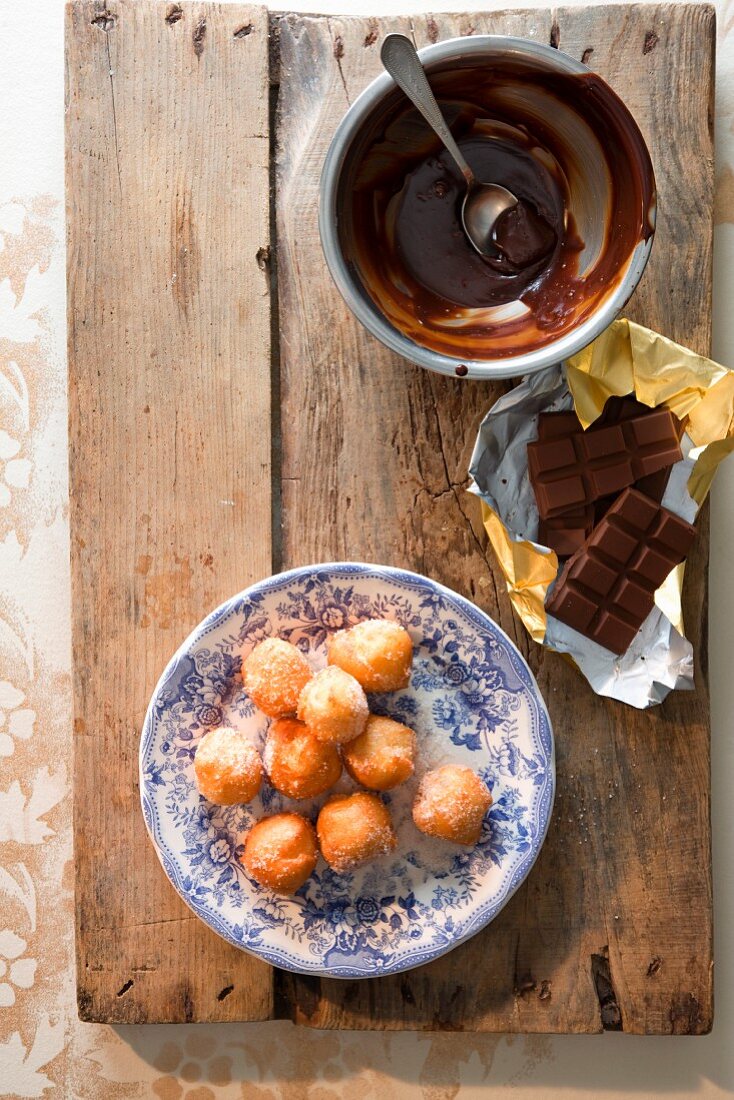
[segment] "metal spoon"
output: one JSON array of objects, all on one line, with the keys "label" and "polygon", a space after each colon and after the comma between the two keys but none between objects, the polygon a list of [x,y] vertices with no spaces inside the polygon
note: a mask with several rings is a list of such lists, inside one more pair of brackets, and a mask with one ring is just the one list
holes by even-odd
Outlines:
[{"label": "metal spoon", "polygon": [[494,231],[497,220],[502,213],[518,204],[518,198],[499,184],[479,182],[458,148],[429,85],[425,72],[413,43],[405,35],[389,34],[384,39],[381,48],[381,60],[386,70],[422,115],[440,139],[453,158],[466,181],[467,189],[462,205],[461,213],[463,228],[471,244],[481,255],[497,257],[500,250],[494,238]]}]

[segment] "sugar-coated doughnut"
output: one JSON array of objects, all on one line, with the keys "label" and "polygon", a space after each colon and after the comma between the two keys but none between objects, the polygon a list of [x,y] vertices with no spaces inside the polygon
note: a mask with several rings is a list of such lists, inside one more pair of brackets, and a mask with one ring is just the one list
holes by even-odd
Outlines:
[{"label": "sugar-coated doughnut", "polygon": [[342,765],[336,745],[320,741],[303,722],[288,717],[272,722],[267,734],[263,758],[266,772],[272,787],[295,800],[314,797],[325,792],[335,784],[341,775]]},{"label": "sugar-coated doughnut", "polygon": [[377,795],[361,792],[350,795],[333,795],[320,811],[317,822],[318,841],[323,857],[335,871],[342,873],[352,869],[394,849],[397,843],[389,812]]},{"label": "sugar-coated doughnut", "polygon": [[310,730],[322,741],[340,743],[351,741],[363,731],[369,714],[366,696],[359,682],[350,674],[335,666],[328,666],[319,672],[305,685],[298,703],[298,718],[307,724]]},{"label": "sugar-coated doughnut", "polygon": [[314,870],[318,853],[315,833],[312,825],[301,815],[293,813],[280,813],[261,820],[252,827],[246,838],[242,862],[249,876],[261,885],[279,893],[292,894],[302,886]]},{"label": "sugar-coated doughnut", "polygon": [[355,781],[367,788],[380,791],[389,790],[406,781],[413,774],[416,737],[412,729],[387,717],[370,715],[363,733],[342,748],[342,756],[346,769]]},{"label": "sugar-coated doughnut", "polygon": [[196,784],[200,793],[211,802],[222,805],[230,805],[247,802],[256,796],[261,787],[263,772],[260,756],[256,749],[242,734],[231,728],[223,727],[208,731],[199,742],[194,759],[194,771]]},{"label": "sugar-coated doughnut", "polygon": [[479,839],[485,814],[492,803],[492,797],[487,787],[477,774],[467,767],[456,765],[445,765],[427,773],[422,780],[413,805],[413,818],[417,828],[427,835],[447,840],[464,845],[475,845]]},{"label": "sugar-coated doughnut", "polygon": [[361,622],[348,629],[336,633],[327,640],[328,663],[339,667],[353,676],[367,692],[388,692],[406,687],[409,681],[413,650],[411,638],[407,631],[395,621],[374,619]]},{"label": "sugar-coated doughnut", "polygon": [[295,714],[301,692],[313,674],[307,660],[298,648],[291,643],[278,638],[268,638],[256,646],[243,661],[242,675],[245,689],[257,707],[270,717],[281,717]]}]

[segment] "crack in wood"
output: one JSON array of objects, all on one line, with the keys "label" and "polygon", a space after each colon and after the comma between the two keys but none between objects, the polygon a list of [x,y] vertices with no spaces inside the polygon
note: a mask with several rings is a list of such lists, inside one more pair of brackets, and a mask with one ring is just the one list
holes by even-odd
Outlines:
[{"label": "crack in wood", "polygon": [[192,36],[193,47],[197,58],[203,54],[204,48],[204,43],[207,27],[206,18],[202,17],[197,23],[193,31]]},{"label": "crack in wood", "polygon": [[344,55],[344,44],[343,37],[338,34],[334,36],[331,29],[331,20],[327,18],[327,26],[332,42],[332,52],[337,64],[339,75],[341,81],[348,106],[351,106],[351,102],[347,84],[342,64],[342,59]]},{"label": "crack in wood", "polygon": [[91,1022],[94,1018],[94,1014],[95,999],[90,992],[78,986],[77,991],[77,1009],[79,1017],[82,1022]]},{"label": "crack in wood", "polygon": [[515,994],[523,999],[531,993],[536,991],[537,987],[537,983],[531,974],[527,973],[519,982],[515,988]]},{"label": "crack in wood", "polygon": [[116,15],[105,8],[105,9],[95,15],[91,20],[91,24],[100,28],[105,32],[109,32],[114,27],[116,20]]},{"label": "crack in wood", "polygon": [[278,126],[279,84],[274,81],[274,73],[279,79],[280,71],[280,22],[275,25],[269,20],[269,61],[271,70],[268,104],[269,134],[269,240],[268,266],[270,301],[270,335],[271,435],[271,560],[274,573],[281,569],[283,556],[282,434],[281,407],[280,305],[278,267],[276,198],[277,192],[276,170],[278,155],[276,137]]},{"label": "crack in wood", "polygon": [[654,977],[659,971],[662,964],[662,960],[660,956],[655,956],[648,965],[646,973],[648,977]]},{"label": "crack in wood", "polygon": [[412,990],[408,979],[403,979],[400,984],[400,990],[403,1001],[410,1006],[415,1006],[417,1002]]},{"label": "crack in wood", "polygon": [[649,54],[657,45],[659,41],[659,36],[654,31],[650,30],[645,35],[642,52],[645,55]]},{"label": "crack in wood", "polygon": [[673,1001],[669,1013],[672,1034],[694,1035],[703,1034],[710,1032],[710,1024],[704,1025],[699,1002],[691,991]]},{"label": "crack in wood", "polygon": [[109,35],[106,36],[106,49],[109,77],[111,96],[112,121],[118,183],[120,194],[122,194],[121,171],[119,152],[119,146],[117,120],[116,106],[114,86],[114,77],[111,59]]},{"label": "crack in wood", "polygon": [[189,1023],[194,1022],[195,1018],[195,1004],[188,985],[184,985],[181,992],[184,1022]]},{"label": "crack in wood", "polygon": [[609,960],[609,949],[606,945],[600,954],[591,954],[591,970],[597,998],[599,1003],[601,1023],[603,1030],[616,1031],[623,1031],[623,1024],[621,1011],[617,998],[612,979]]},{"label": "crack in wood", "polygon": [[[322,996],[321,979],[313,975],[292,974],[276,969],[275,974],[275,992],[276,1018],[291,1019],[295,1024],[302,1023],[311,1024],[318,1023]],[[347,995],[352,987],[357,983],[344,983],[344,991]]]},{"label": "crack in wood", "polygon": [[133,929],[175,923],[188,923],[196,919],[193,914],[168,918],[163,918],[147,921],[137,921],[127,924],[117,924],[113,927],[105,926],[99,926],[86,928],[85,932],[90,935],[97,935],[105,933],[116,933],[128,929]]}]

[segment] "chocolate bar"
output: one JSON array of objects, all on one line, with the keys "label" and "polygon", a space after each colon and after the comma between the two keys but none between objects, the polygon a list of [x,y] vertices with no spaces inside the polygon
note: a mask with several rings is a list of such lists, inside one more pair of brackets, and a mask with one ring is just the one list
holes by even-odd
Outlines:
[{"label": "chocolate bar", "polygon": [[579,549],[583,544],[593,526],[593,513],[591,521],[587,521],[585,511],[575,512],[539,520],[537,540],[541,545],[553,549],[559,559],[564,559],[569,557]]},{"label": "chocolate bar", "polygon": [[[586,430],[593,430],[598,427],[617,423],[650,413],[652,408],[638,401],[632,394],[622,396],[611,396],[606,402],[600,417]],[[638,480],[633,487],[644,493],[656,501],[662,501],[672,470],[671,464]],[[683,423],[675,414],[671,413],[678,441],[682,439],[684,429]],[[611,502],[597,502],[595,516],[596,523],[600,520]]]},{"label": "chocolate bar", "polygon": [[[553,549],[560,559],[567,558],[578,550],[597,522],[603,517],[615,498],[608,497],[590,504],[564,512],[557,516],[546,519],[540,517],[537,538],[540,543]],[[637,401],[632,394],[624,397],[613,397],[609,398],[600,417],[586,430],[593,432],[599,428],[650,413],[650,408]],[[541,413],[538,418],[538,440],[543,441],[565,437],[582,429],[574,410],[556,412]],[[668,466],[635,482],[634,487],[657,501],[661,501],[673,466]],[[682,422],[672,414],[678,440],[682,437],[683,427]]]},{"label": "chocolate bar", "polygon": [[[538,540],[541,544],[554,550],[559,558],[567,558],[578,550],[594,526],[595,518],[595,507],[590,504],[568,511],[557,517],[546,519],[539,517]],[[541,413],[538,418],[538,440],[542,441],[563,438],[580,430],[581,426],[576,413],[572,410],[546,413]]]},{"label": "chocolate bar", "polygon": [[681,459],[682,455],[672,413],[662,408],[617,424],[586,431],[579,431],[563,438],[528,443],[528,467],[541,518],[547,519],[584,506],[621,491],[635,482]]},{"label": "chocolate bar", "polygon": [[633,488],[628,488],[617,499],[580,549],[569,559],[545,604],[548,613],[616,654],[625,652],[653,607],[655,593],[672,569],[685,559],[695,535],[695,527]]}]

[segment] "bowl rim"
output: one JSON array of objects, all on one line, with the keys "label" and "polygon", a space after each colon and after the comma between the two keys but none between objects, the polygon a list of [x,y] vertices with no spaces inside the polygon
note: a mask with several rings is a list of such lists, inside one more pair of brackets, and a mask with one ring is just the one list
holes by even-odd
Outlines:
[{"label": "bowl rim", "polygon": [[[460,377],[488,380],[510,378],[538,372],[579,352],[607,328],[624,307],[637,286],[646,266],[654,242],[657,207],[654,168],[647,144],[631,111],[610,85],[599,76],[611,94],[620,101],[635,127],[648,158],[653,185],[653,199],[648,217],[652,231],[647,239],[639,242],[633,251],[625,276],[597,310],[579,326],[542,348],[519,355],[498,359],[468,359],[437,352],[416,343],[392,325],[373,302],[360,292],[341,251],[338,234],[337,195],[339,178],[351,141],[368,114],[395,84],[388,73],[383,71],[366,87],[350,106],[336,128],[325,158],[319,183],[318,212],[319,235],[327,265],[338,290],[348,307],[366,329],[391,350],[409,361],[434,372],[454,377],[459,366],[466,367]],[[518,36],[474,35],[453,38],[424,47],[418,51],[422,63],[429,66],[442,61],[470,57],[493,49],[504,54],[552,61],[556,71],[577,74],[590,72],[589,68],[568,54],[551,46]]]}]

